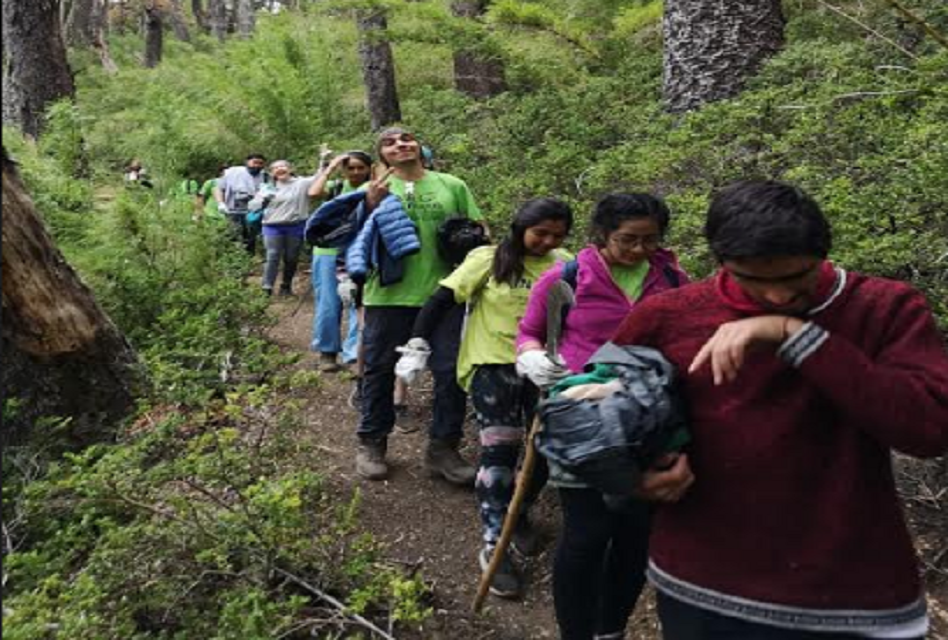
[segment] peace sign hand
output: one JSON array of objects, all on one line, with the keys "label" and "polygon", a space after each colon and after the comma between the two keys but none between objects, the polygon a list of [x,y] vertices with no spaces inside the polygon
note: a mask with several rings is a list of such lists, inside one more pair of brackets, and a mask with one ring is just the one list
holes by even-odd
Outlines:
[{"label": "peace sign hand", "polygon": [[389,193],[389,187],[387,183],[388,179],[394,171],[394,167],[389,167],[370,182],[367,191],[366,203],[369,211],[373,210]]}]

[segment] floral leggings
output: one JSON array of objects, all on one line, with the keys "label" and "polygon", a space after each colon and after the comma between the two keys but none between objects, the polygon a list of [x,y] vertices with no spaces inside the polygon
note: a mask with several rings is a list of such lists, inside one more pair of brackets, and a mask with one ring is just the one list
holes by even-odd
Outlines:
[{"label": "floral leggings", "polygon": [[[500,536],[504,518],[514,490],[517,464],[525,435],[525,428],[532,422],[540,392],[531,382],[518,376],[513,364],[479,366],[472,379],[470,395],[479,429],[481,452],[475,486],[484,532],[483,537],[487,546],[494,546]],[[538,456],[525,501],[526,505],[532,504],[545,484],[548,476],[548,468],[542,456]]]}]

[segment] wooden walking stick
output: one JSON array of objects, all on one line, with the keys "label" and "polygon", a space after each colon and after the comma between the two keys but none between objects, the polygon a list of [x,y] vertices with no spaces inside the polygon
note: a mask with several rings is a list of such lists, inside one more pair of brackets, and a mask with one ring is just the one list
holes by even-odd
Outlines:
[{"label": "wooden walking stick", "polygon": [[[473,604],[473,610],[476,614],[481,610],[493,578],[512,539],[536,462],[535,436],[542,425],[537,411],[527,436],[524,461],[517,479],[515,492],[507,509],[500,537],[491,555],[490,562],[481,578]],[[574,293],[572,287],[563,280],[558,280],[549,290],[547,296],[547,351],[553,360],[556,361],[565,313],[574,302]]]}]

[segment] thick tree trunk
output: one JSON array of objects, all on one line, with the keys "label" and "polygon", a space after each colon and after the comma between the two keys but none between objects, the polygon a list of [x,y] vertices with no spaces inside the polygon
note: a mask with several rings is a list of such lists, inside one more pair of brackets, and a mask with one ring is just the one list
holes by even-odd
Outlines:
[{"label": "thick tree trunk", "polygon": [[144,381],[143,371],[130,345],[99,306],[89,290],[63,258],[47,232],[4,149],[2,186],[3,190],[2,267],[2,330],[3,366],[0,370],[0,384],[4,400],[16,399],[17,406],[13,416],[3,420],[2,439],[5,444],[23,440],[39,416],[71,416],[71,435],[79,442],[102,439],[110,435],[107,429],[132,408],[135,394]]},{"label": "thick tree trunk", "polygon": [[28,135],[37,136],[43,128],[45,111],[52,102],[75,94],[73,79],[68,65],[59,17],[57,0],[7,1],[2,3],[2,25],[3,47],[7,56],[3,78],[2,118],[4,123],[17,125]]},{"label": "thick tree trunk", "polygon": [[176,38],[183,42],[190,42],[191,38],[190,33],[181,4],[181,0],[170,0],[168,10],[172,30]]},{"label": "thick tree trunk", "polygon": [[208,18],[211,34],[221,42],[225,41],[228,31],[228,11],[224,0],[208,0]]},{"label": "thick tree trunk", "polygon": [[[455,85],[458,90],[476,99],[490,98],[507,90],[503,60],[473,49],[463,49],[454,52],[454,65]],[[451,4],[452,12],[456,17],[477,20],[486,10],[487,4],[486,0],[457,0]]]},{"label": "thick tree trunk", "polygon": [[163,53],[163,15],[161,10],[155,2],[144,7],[145,47],[144,66],[148,68],[154,68],[160,63]]},{"label": "thick tree trunk", "polygon": [[741,91],[747,78],[753,75],[764,61],[783,47],[785,21],[779,0],[666,0],[664,6],[664,96],[667,111],[680,112],[695,109],[706,103],[733,97]]},{"label": "thick tree trunk", "polygon": [[359,52],[362,64],[367,106],[370,116],[372,130],[377,130],[387,125],[402,120],[397,92],[393,54],[387,36],[387,20],[383,10],[377,9],[360,15],[356,20],[360,36]]},{"label": "thick tree trunk", "polygon": [[253,35],[255,28],[255,10],[253,0],[236,0],[235,14],[236,24],[236,30],[239,36],[243,38],[248,38]]},{"label": "thick tree trunk", "polygon": [[95,0],[92,20],[94,38],[93,36],[92,46],[96,51],[105,70],[109,73],[114,73],[118,71],[118,67],[111,56],[107,38],[108,24],[108,0]]},{"label": "thick tree trunk", "polygon": [[198,28],[206,33],[210,32],[210,26],[208,22],[208,18],[204,10],[202,0],[191,0],[191,10]]},{"label": "thick tree trunk", "polygon": [[76,47],[89,47],[95,40],[94,14],[98,0],[73,0],[68,15],[65,28],[65,37],[68,45]]}]

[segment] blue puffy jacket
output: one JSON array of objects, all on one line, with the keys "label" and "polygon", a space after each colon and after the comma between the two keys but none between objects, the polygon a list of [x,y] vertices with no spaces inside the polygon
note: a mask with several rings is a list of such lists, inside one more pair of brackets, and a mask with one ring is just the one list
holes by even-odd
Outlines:
[{"label": "blue puffy jacket", "polygon": [[380,284],[386,286],[401,281],[404,273],[403,258],[422,249],[415,224],[408,216],[400,199],[396,196],[390,194],[372,211],[346,252],[346,271],[356,283],[364,282],[373,269],[379,270]]},{"label": "blue puffy jacket", "polygon": [[311,215],[307,221],[304,234],[307,240],[319,247],[340,249],[344,251],[352,242],[365,220],[364,203],[366,192],[361,190],[340,195],[320,205]]}]

